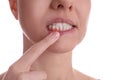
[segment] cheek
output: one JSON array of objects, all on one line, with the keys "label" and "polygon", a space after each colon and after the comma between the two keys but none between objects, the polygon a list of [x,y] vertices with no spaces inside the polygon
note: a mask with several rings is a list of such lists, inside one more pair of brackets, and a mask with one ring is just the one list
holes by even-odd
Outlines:
[{"label": "cheek", "polygon": [[[20,2],[19,6],[18,4],[19,7],[18,12],[19,10],[19,18],[20,24],[22,28],[24,33],[27,37],[28,38],[33,42],[37,42],[43,38],[47,35],[45,30],[44,27],[45,29],[44,25],[45,27],[44,23],[44,19],[45,11],[47,9],[39,9],[42,8],[46,8],[46,6],[44,6],[41,4],[36,2],[36,1],[32,3],[32,2],[29,3],[28,0],[19,0]],[[26,5],[25,3],[28,2],[29,4]]]},{"label": "cheek", "polygon": [[33,42],[37,42],[43,38],[44,38],[44,37],[46,34],[46,32],[44,28],[45,28],[44,25],[45,27],[44,22],[44,15],[45,11],[44,10],[46,9],[41,10],[43,9],[37,8],[37,7],[41,7],[36,5],[36,8],[33,4],[31,6],[29,5],[26,6],[22,4],[18,6],[22,7],[19,9],[19,18],[20,24],[23,30],[23,31],[27,38]]},{"label": "cheek", "polygon": [[75,8],[78,21],[77,19],[78,22],[79,20],[78,24],[79,26],[78,27],[79,33],[77,38],[79,41],[77,42],[81,42],[81,41],[84,37],[86,33],[88,21],[90,12],[91,5],[91,1],[89,0],[78,0],[77,4],[76,2],[76,7]]},{"label": "cheek", "polygon": [[42,24],[38,24],[35,22],[30,23],[26,21],[27,22],[22,22],[21,20],[21,26],[23,30],[24,33],[28,39],[34,43],[35,43],[44,38],[45,35],[46,37],[46,33],[42,26]]},{"label": "cheek", "polygon": [[76,7],[75,11],[76,9],[76,14],[78,18],[77,18],[79,22],[78,21],[79,25],[79,28],[82,33],[85,34],[86,30],[89,17],[91,6],[91,1],[89,0],[78,0],[79,2],[80,3],[76,3]]},{"label": "cheek", "polygon": [[77,0],[76,6],[75,4],[76,8],[75,6],[76,11],[77,14],[81,22],[82,21],[86,22],[88,20],[91,7],[91,0]]}]

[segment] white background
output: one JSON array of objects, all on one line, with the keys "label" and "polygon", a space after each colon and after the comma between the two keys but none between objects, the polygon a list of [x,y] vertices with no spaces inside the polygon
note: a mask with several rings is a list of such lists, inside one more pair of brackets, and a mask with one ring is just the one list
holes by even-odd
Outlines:
[{"label": "white background", "polygon": [[[99,78],[103,80],[120,80],[120,4],[119,0],[92,0],[92,7],[88,28],[87,34],[85,38],[80,45],[78,45],[74,51],[73,56],[73,66],[83,73],[87,74],[96,78]],[[0,0],[0,73],[1,73],[7,70],[10,65],[19,58],[22,54],[22,31],[19,25],[18,21],[15,20],[10,11],[9,7],[8,0]]]}]

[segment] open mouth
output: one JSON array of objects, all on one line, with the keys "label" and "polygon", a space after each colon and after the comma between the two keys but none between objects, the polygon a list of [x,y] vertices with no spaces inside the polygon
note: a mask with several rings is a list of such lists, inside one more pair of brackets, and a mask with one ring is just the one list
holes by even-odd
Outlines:
[{"label": "open mouth", "polygon": [[57,22],[58,23],[54,23],[47,26],[48,30],[51,31],[55,31],[62,32],[71,30],[76,27],[74,26],[76,25],[72,25],[67,23]]}]

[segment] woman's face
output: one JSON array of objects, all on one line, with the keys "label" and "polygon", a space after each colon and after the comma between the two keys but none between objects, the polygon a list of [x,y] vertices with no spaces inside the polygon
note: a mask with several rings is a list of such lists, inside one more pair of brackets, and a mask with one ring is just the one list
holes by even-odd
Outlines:
[{"label": "woman's face", "polygon": [[[23,30],[25,36],[33,43],[35,43],[39,41],[49,34],[49,33],[53,31],[57,31],[60,32],[60,36],[61,35],[58,41],[54,44],[48,48],[48,51],[59,52],[64,52],[71,51],[83,38],[86,32],[86,28],[89,15],[91,4],[91,0],[17,0],[16,4],[17,2],[17,7],[16,12],[13,12],[15,16],[20,22],[20,24]],[[13,0],[9,0],[12,1],[14,1]],[[16,0],[14,0],[15,2]],[[15,6],[14,7],[15,9]]]}]

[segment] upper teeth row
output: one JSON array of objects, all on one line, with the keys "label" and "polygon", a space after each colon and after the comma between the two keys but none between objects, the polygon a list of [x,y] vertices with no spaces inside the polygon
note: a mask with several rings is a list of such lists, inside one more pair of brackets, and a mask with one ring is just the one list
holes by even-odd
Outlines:
[{"label": "upper teeth row", "polygon": [[54,23],[48,26],[49,31],[50,30],[63,31],[64,31],[68,30],[72,28],[72,25],[65,23]]}]

